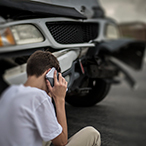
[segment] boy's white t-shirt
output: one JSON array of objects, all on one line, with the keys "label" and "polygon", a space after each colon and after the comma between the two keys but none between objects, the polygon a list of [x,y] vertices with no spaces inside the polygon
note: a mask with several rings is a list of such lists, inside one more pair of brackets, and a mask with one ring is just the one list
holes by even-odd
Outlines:
[{"label": "boy's white t-shirt", "polygon": [[49,141],[53,139],[58,136],[62,132],[62,128],[60,124],[58,123],[53,105],[51,99],[46,93],[46,92],[40,89],[32,87],[26,87],[23,85],[14,85],[10,87],[3,93],[3,94],[0,100],[0,146],[41,146],[42,144],[42,140],[47,141]]}]

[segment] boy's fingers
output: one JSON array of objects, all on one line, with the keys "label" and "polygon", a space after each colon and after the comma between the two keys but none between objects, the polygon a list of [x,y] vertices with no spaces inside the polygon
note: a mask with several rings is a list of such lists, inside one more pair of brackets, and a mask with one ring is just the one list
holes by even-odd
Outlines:
[{"label": "boy's fingers", "polygon": [[59,82],[62,83],[62,76],[60,72],[59,75]]},{"label": "boy's fingers", "polygon": [[66,86],[66,82],[65,78],[62,78],[63,85],[64,83]]},{"label": "boy's fingers", "polygon": [[55,69],[54,74],[54,83],[55,85],[58,81],[57,80],[57,71]]},{"label": "boy's fingers", "polygon": [[68,84],[67,80],[65,83],[66,87]]}]

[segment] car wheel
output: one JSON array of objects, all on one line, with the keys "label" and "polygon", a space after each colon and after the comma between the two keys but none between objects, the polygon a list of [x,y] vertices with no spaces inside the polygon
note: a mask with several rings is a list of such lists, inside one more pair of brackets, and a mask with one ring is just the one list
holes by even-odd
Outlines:
[{"label": "car wheel", "polygon": [[97,80],[90,79],[89,84],[88,82],[88,87],[89,87],[92,89],[88,91],[89,92],[85,94],[79,93],[81,94],[77,93],[74,93],[72,96],[71,94],[66,96],[66,102],[73,106],[80,107],[87,107],[92,106],[101,101],[105,98],[108,93],[110,89],[111,84],[101,79],[95,79]]}]

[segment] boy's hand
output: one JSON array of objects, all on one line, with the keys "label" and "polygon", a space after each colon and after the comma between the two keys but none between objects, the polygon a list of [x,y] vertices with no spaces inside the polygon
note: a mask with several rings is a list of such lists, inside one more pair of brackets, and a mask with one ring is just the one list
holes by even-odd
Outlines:
[{"label": "boy's hand", "polygon": [[61,73],[59,73],[59,82],[57,79],[57,71],[55,71],[54,74],[54,86],[53,87],[51,86],[49,81],[47,80],[46,79],[48,90],[49,88],[49,91],[53,97],[54,101],[57,100],[64,100],[65,98],[67,86],[67,84],[66,80],[62,77]]}]

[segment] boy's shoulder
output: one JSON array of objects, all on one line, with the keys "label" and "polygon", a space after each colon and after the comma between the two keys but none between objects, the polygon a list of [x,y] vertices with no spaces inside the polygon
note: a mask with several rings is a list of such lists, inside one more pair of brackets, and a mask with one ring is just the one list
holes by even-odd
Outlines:
[{"label": "boy's shoulder", "polygon": [[2,98],[4,96],[11,96],[11,97],[13,96],[18,97],[20,98],[25,96],[27,100],[30,96],[31,99],[36,98],[39,100],[43,100],[44,98],[48,98],[48,96],[46,92],[45,91],[35,87],[25,86],[22,84],[18,85],[12,85],[7,88],[2,94]]},{"label": "boy's shoulder", "polygon": [[23,106],[22,105],[27,107],[27,108],[29,107],[35,109],[41,105],[42,103],[47,102],[52,102],[50,97],[49,97],[45,91],[38,88],[27,86],[25,86],[21,84],[22,85],[12,85],[6,89],[6,90],[2,95],[1,101],[8,102],[14,103],[12,104],[19,107]]}]

